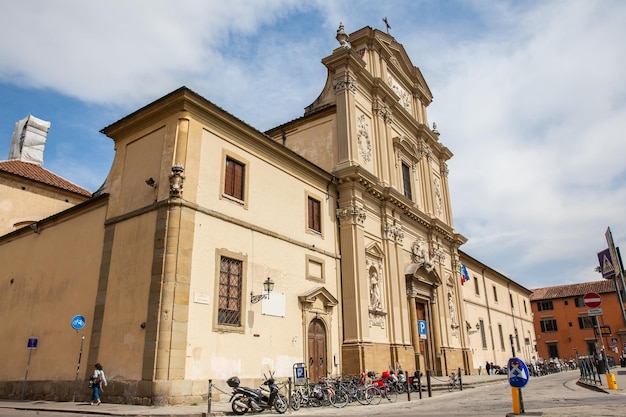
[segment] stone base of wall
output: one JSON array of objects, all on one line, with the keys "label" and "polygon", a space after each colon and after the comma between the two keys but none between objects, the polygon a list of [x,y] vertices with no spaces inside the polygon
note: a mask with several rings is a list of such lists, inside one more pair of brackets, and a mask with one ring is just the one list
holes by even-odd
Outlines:
[{"label": "stone base of wall", "polygon": [[466,358],[463,350],[454,348],[446,348],[441,351],[443,352],[440,358],[441,360],[441,365],[442,375],[449,375],[453,372],[457,373],[460,367],[461,374],[468,374],[466,373],[472,370],[466,369]]},{"label": "stone base of wall", "polygon": [[[208,395],[208,380],[181,380],[179,381],[110,381],[100,394],[103,401],[110,403],[151,406],[182,405],[201,404],[207,402]],[[92,391],[88,386],[88,381],[80,380],[75,383],[75,381],[27,381],[25,385],[23,381],[0,381],[0,398],[11,400],[49,401],[66,402],[64,401],[91,402]],[[222,393],[230,393],[231,389],[226,385],[225,381],[213,381],[214,386],[212,392],[212,399],[218,401]]]},{"label": "stone base of wall", "polygon": [[402,346],[377,343],[355,343],[342,345],[342,356],[343,360],[342,371],[343,375],[357,375],[361,372],[375,371],[379,376],[383,371],[393,369],[397,371],[398,365],[406,372],[411,372],[415,371],[415,352],[411,346]]}]

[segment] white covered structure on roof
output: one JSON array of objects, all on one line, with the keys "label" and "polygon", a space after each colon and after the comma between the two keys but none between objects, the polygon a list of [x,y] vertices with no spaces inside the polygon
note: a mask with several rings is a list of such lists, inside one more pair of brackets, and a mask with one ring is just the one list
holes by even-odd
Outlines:
[{"label": "white covered structure on roof", "polygon": [[10,160],[18,160],[39,165],[43,165],[43,155],[48,133],[51,123],[37,118],[31,115],[17,122],[12,136],[12,140],[8,158]]}]

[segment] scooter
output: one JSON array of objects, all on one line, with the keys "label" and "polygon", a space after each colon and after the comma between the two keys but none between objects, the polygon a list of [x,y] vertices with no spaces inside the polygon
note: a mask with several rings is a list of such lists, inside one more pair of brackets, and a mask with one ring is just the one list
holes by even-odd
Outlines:
[{"label": "scooter", "polygon": [[422,389],[421,382],[422,372],[420,371],[415,371],[412,377],[409,377],[409,386],[412,391],[418,392]]},{"label": "scooter", "polygon": [[228,379],[227,383],[233,390],[230,400],[233,413],[237,415],[242,415],[248,412],[260,412],[273,407],[277,412],[281,414],[285,413],[288,408],[288,401],[279,391],[271,372],[269,378],[264,375],[265,381],[263,384],[269,388],[269,393],[259,388],[257,389],[246,387],[241,387],[239,378],[235,376]]}]

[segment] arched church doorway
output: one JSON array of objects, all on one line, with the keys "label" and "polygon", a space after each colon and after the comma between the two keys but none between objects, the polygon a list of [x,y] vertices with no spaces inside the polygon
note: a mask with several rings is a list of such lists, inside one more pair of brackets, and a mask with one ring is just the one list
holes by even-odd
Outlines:
[{"label": "arched church doorway", "polygon": [[322,320],[316,318],[311,321],[308,328],[308,347],[309,359],[308,361],[309,377],[312,382],[318,382],[320,377],[325,377],[327,373],[327,341],[326,328]]}]

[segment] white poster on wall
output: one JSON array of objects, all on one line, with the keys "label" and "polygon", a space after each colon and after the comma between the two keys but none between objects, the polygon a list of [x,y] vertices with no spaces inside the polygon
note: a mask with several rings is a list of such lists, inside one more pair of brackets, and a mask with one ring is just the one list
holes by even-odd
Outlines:
[{"label": "white poster on wall", "polygon": [[267,315],[281,317],[285,317],[285,293],[270,292],[270,299],[262,299],[262,314]]}]

